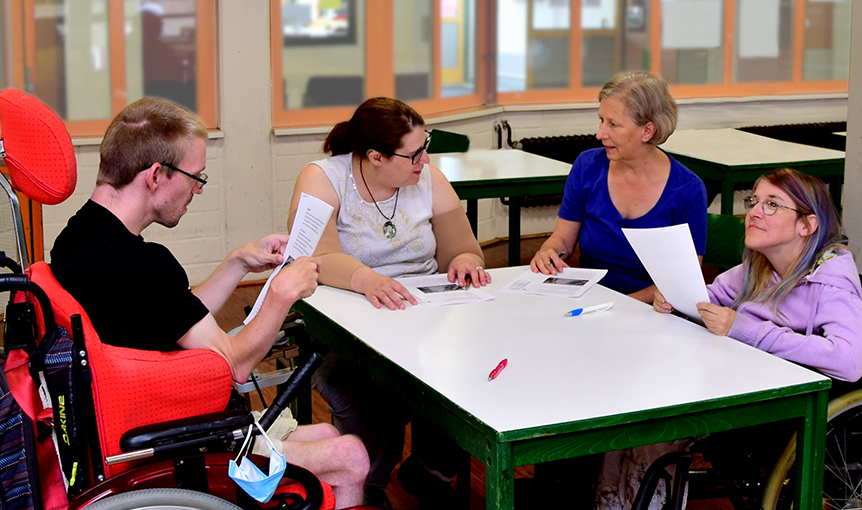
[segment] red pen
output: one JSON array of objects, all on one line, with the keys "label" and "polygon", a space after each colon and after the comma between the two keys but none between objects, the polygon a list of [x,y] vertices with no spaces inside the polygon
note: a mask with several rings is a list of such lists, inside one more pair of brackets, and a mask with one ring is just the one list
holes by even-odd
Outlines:
[{"label": "red pen", "polygon": [[507,359],[503,359],[490,373],[488,376],[488,381],[494,380],[507,365]]}]

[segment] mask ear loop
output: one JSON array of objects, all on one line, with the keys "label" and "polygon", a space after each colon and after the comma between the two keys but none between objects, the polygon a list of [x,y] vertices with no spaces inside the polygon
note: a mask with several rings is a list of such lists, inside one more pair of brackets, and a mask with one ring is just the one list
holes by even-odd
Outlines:
[{"label": "mask ear loop", "polygon": [[262,428],[257,419],[254,419],[254,424],[249,426],[249,430],[236,458],[233,460],[237,464],[244,451],[248,450],[250,451],[252,443],[250,441],[253,435],[252,432],[253,432],[252,428],[257,427],[263,437],[269,446],[272,450],[276,450],[275,446],[269,437],[266,433]]},{"label": "mask ear loop", "polygon": [[240,457],[242,457],[244,452],[250,444],[250,440],[252,436],[253,429],[253,425],[249,425],[249,430],[243,443],[239,451],[237,456],[235,457],[234,462],[238,464]]}]

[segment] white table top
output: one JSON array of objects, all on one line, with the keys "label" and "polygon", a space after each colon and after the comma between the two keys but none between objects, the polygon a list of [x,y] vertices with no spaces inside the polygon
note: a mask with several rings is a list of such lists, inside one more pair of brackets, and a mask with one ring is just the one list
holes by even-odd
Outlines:
[{"label": "white table top", "polygon": [[[517,295],[497,292],[528,267],[492,269],[493,283],[484,289],[495,297],[491,302],[432,308],[408,308],[404,311],[376,310],[358,293],[322,286],[306,301],[363,341],[498,432],[502,432],[687,404],[824,380],[824,376],[728,338],[715,336],[700,326],[676,317],[657,313],[651,307],[598,285],[580,299]],[[567,310],[614,300],[612,310],[575,317],[563,317]],[[509,366],[492,382],[487,381],[488,373],[505,357]]]},{"label": "white table top", "polygon": [[502,179],[511,179],[535,177],[562,176],[567,176],[571,168],[571,164],[519,150],[490,150],[476,149],[461,153],[449,153],[429,154],[430,164],[440,169],[450,182]]},{"label": "white table top", "polygon": [[660,147],[668,152],[710,161],[729,166],[752,165],[770,165],[809,161],[819,161],[845,158],[844,152],[840,151],[782,141],[734,129],[706,129],[702,130],[680,130],[675,132]]}]

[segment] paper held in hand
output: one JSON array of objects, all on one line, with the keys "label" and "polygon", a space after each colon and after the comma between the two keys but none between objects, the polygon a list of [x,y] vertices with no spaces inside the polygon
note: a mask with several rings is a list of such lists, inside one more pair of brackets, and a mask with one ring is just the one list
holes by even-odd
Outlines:
[{"label": "paper held in hand", "polygon": [[621,229],[655,284],[666,300],[677,310],[699,322],[701,319],[696,307],[697,302],[710,302],[688,224],[683,224],[666,227],[645,229]]},{"label": "paper held in hand", "polygon": [[300,199],[289,240],[284,252],[283,263],[273,270],[271,274],[256,300],[251,311],[244,321],[246,325],[255,317],[263,303],[271,282],[280,270],[288,266],[299,257],[313,255],[333,211],[333,207],[315,197],[302,193]]}]

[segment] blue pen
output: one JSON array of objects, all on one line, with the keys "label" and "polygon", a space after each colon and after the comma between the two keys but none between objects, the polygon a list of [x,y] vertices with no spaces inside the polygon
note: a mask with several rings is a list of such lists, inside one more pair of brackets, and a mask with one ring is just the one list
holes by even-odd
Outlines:
[{"label": "blue pen", "polygon": [[566,317],[572,316],[576,316],[592,312],[601,311],[607,310],[613,306],[613,302],[609,302],[602,304],[586,307],[575,309],[570,311],[565,314]]}]

